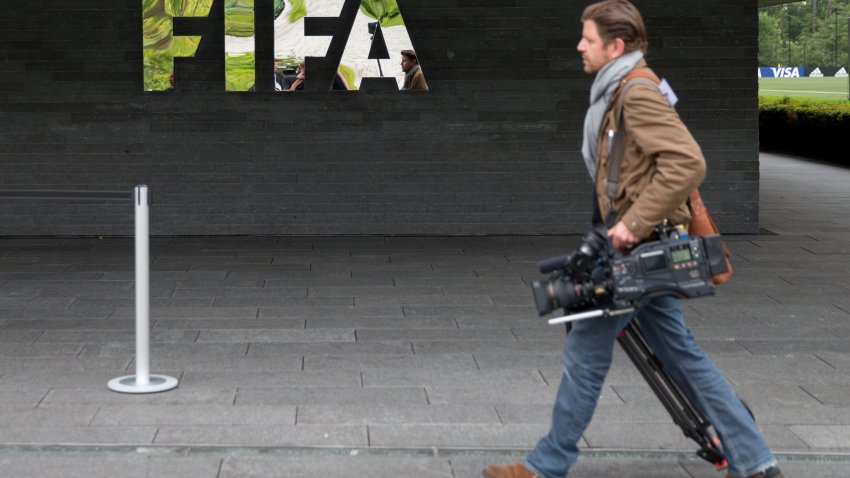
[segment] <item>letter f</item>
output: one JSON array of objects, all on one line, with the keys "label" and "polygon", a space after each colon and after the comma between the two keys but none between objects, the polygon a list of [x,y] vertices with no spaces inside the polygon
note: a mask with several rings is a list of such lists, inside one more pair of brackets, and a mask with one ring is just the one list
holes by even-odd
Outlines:
[{"label": "letter f", "polygon": [[144,89],[148,91],[160,91],[169,89],[169,77],[174,71],[174,57],[194,57],[201,40],[201,36],[173,36],[173,17],[205,17],[209,15],[214,0],[142,0],[143,6],[143,47]]}]

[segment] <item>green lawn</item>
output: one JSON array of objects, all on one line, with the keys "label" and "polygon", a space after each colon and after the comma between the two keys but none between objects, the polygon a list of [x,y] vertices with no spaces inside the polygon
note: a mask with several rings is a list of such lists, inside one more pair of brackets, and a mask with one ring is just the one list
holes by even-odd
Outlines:
[{"label": "green lawn", "polygon": [[804,77],[802,78],[759,78],[759,95],[766,96],[783,96],[803,98],[848,100],[848,78],[837,78],[833,77],[815,78]]}]

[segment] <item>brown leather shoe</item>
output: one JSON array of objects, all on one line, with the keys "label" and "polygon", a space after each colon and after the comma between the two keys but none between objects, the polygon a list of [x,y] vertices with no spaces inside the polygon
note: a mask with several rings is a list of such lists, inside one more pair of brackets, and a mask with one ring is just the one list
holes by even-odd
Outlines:
[{"label": "brown leather shoe", "polygon": [[487,478],[540,478],[539,475],[533,473],[526,468],[521,464],[513,464],[515,465],[508,466],[488,465],[483,471],[483,476]]}]

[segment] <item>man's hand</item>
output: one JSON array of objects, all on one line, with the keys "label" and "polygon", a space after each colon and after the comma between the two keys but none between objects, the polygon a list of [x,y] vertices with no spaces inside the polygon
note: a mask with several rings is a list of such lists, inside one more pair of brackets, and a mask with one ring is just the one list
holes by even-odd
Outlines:
[{"label": "man's hand", "polygon": [[621,220],[612,228],[608,232],[608,236],[611,237],[613,247],[617,249],[628,249],[640,242],[639,238],[631,232]]}]

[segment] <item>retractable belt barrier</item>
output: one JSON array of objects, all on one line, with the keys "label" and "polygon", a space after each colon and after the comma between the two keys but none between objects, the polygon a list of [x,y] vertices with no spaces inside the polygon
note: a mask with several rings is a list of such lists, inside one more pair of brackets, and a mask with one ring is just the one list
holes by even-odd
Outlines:
[{"label": "retractable belt barrier", "polygon": [[109,381],[107,385],[109,389],[117,392],[138,394],[160,392],[177,388],[178,379],[167,376],[150,374],[150,289],[149,217],[150,195],[147,185],[140,185],[135,187],[132,193],[121,191],[82,191],[60,190],[0,190],[0,198],[19,199],[62,199],[85,200],[133,200],[135,211],[135,280],[136,292],[135,296],[136,314],[135,320],[136,352],[135,362],[136,374],[119,377]]}]

